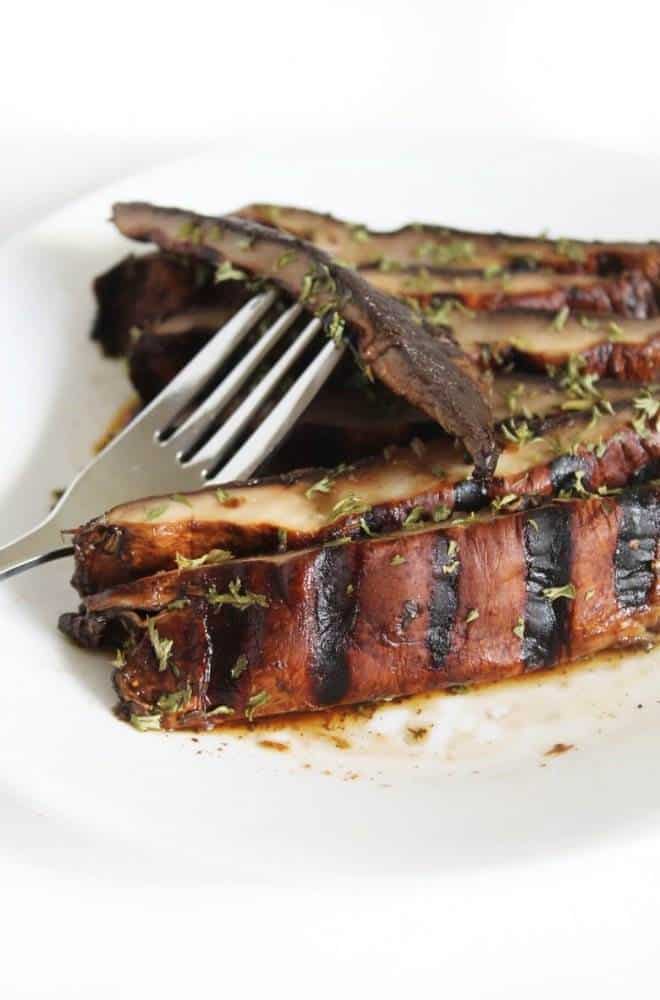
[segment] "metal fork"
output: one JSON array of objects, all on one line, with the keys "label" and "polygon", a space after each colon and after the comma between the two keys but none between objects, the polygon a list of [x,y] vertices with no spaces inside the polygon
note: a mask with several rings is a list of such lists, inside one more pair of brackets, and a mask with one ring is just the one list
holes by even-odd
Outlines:
[{"label": "metal fork", "polygon": [[284,311],[210,392],[206,389],[210,380],[277,301],[278,293],[270,289],[251,298],[218,332],[161,393],[79,473],[49,515],[37,527],[0,549],[0,580],[44,562],[73,554],[73,547],[64,543],[63,534],[111,507],[135,496],[176,493],[248,478],[278,444],[326,380],[342,356],[344,347],[329,340],[234,454],[229,456],[233,445],[321,329],[320,320],[311,319],[223,423],[215,429],[217,414],[236,397],[238,391],[302,314],[302,306],[296,302]]}]

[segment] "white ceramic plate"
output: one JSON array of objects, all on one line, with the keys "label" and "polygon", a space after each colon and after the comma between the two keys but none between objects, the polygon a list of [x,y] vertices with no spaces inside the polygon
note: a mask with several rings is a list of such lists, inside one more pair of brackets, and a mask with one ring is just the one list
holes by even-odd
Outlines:
[{"label": "white ceramic plate", "polygon": [[[503,864],[540,871],[547,860],[628,843],[640,833],[660,832],[660,786],[647,780],[648,763],[660,753],[660,681],[655,653],[475,693],[383,708],[370,720],[339,731],[279,729],[244,737],[138,733],[114,719],[108,658],[81,653],[55,631],[58,613],[76,606],[76,596],[67,583],[72,566],[59,562],[1,586],[2,662],[8,677],[0,703],[0,807],[5,855],[84,878],[87,872],[114,883],[242,884],[255,881],[290,886],[303,881],[386,880],[391,887],[441,880],[448,870],[485,873]],[[382,227],[417,218],[487,229],[646,238],[659,233],[657,164],[577,149],[524,145],[505,148],[463,141],[415,149],[395,157],[301,156],[298,150],[270,157],[207,156],[150,173],[77,202],[6,245],[0,257],[3,357],[0,373],[1,533],[6,540],[44,515],[51,489],[67,483],[118,406],[131,396],[123,364],[104,360],[87,336],[93,309],[89,279],[130,249],[105,221],[114,198],[141,198],[223,212],[255,199],[311,205]],[[421,720],[430,735],[416,742],[407,728]],[[260,744],[265,739],[290,745],[281,753]],[[546,755],[557,743],[572,747],[569,753]]]}]

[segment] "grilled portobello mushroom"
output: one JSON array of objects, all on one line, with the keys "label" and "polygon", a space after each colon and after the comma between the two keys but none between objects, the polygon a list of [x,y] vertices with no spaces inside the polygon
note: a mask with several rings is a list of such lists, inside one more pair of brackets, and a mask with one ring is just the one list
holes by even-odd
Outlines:
[{"label": "grilled portobello mushroom", "polygon": [[484,311],[514,310],[556,312],[563,309],[581,312],[589,316],[607,316],[645,319],[658,315],[657,288],[642,272],[633,271],[610,277],[587,274],[568,274],[545,272],[504,274],[495,277],[471,272],[464,273],[443,269],[410,268],[384,272],[379,268],[365,268],[357,272],[372,285],[389,295],[413,302],[430,321],[439,314],[442,318],[442,307],[448,299],[457,301],[470,310]]},{"label": "grilled portobello mushroom", "polygon": [[219,723],[375,700],[510,677],[647,639],[660,625],[660,598],[655,555],[660,533],[658,486],[610,496],[578,499],[505,514],[489,512],[480,518],[352,542],[157,574],[87,598],[79,614],[62,616],[60,627],[79,641],[98,645],[124,634],[128,640],[114,679],[124,713],[139,728],[212,727]]},{"label": "grilled portobello mushroom", "polygon": [[425,442],[418,438],[407,446],[388,446],[382,455],[333,469],[315,468],[181,495],[154,497],[123,504],[78,529],[73,536],[76,566],[73,584],[84,594],[176,566],[178,561],[201,559],[212,550],[227,550],[234,556],[297,549],[347,537],[354,538],[448,518],[454,510],[477,510],[492,504],[497,508],[523,500],[578,490],[578,494],[621,488],[632,480],[657,474],[660,455],[660,434],[655,423],[660,404],[651,391],[613,385],[602,387],[578,377],[563,390],[547,379],[496,382],[494,409],[499,418],[496,432],[501,451],[493,479],[486,486],[473,477],[469,459],[447,436]]},{"label": "grilled portobello mushroom", "polygon": [[[604,285],[599,278],[591,285],[567,285],[561,275],[532,276],[535,286],[529,284],[529,275],[517,275],[510,281],[480,278],[476,295],[474,281],[445,276],[442,295],[418,292],[426,321],[432,325],[450,326],[460,348],[479,367],[496,369],[513,365],[519,370],[540,371],[565,364],[572,355],[580,355],[589,371],[620,380],[647,382],[654,380],[660,371],[660,318],[655,316],[655,291],[650,292],[643,278],[644,295],[638,298],[639,285],[628,275]],[[189,259],[158,253],[129,258],[96,279],[97,314],[92,333],[102,343],[106,353],[128,355],[131,381],[144,403],[151,400],[249,297],[250,292],[241,278],[214,284],[212,268],[197,262],[195,271]],[[329,385],[344,395],[360,381],[351,358],[333,376]],[[350,442],[339,442],[338,447],[350,447]],[[410,300],[409,288],[402,297]]]},{"label": "grilled portobello mushroom", "polygon": [[[114,220],[125,236],[158,245],[159,252],[125,262],[97,280],[98,316],[94,332],[108,351],[128,353],[132,379],[146,401],[156,394],[251,293],[245,279],[266,279],[301,301],[336,334],[354,336],[362,362],[383,384],[371,388],[344,362],[305,414],[280,457],[335,454],[345,459],[338,467],[313,467],[215,488],[124,503],[74,532],[80,611],[60,617],[60,628],[83,646],[123,646],[114,677],[123,712],[138,728],[210,728],[222,722],[370,701],[507,677],[585,657],[604,649],[655,639],[660,622],[656,553],[660,534],[660,402],[651,383],[660,368],[658,302],[660,244],[537,239],[416,225],[381,234],[306,210],[257,205],[220,219],[140,203],[115,205]],[[551,372],[553,378],[510,371]]]},{"label": "grilled portobello mushroom", "polygon": [[362,224],[350,223],[326,214],[288,206],[255,203],[241,209],[237,215],[265,225],[272,226],[313,243],[330,253],[359,268],[381,267],[383,271],[396,270],[397,266],[448,268],[492,273],[498,270],[525,272],[547,269],[560,273],[574,274],[617,275],[624,271],[638,271],[654,282],[660,278],[660,242],[641,243],[628,241],[589,241],[564,238],[550,241],[546,236],[532,237],[496,233],[488,234],[423,223],[413,223],[389,232],[372,231]]},{"label": "grilled portobello mushroom", "polygon": [[357,339],[357,347],[364,362],[375,376],[464,442],[475,463],[475,475],[485,479],[492,473],[497,457],[490,412],[474,364],[460,351],[447,328],[431,326],[404,304],[377,291],[354,271],[336,265],[326,253],[301,240],[246,220],[227,217],[212,218],[173,208],[163,208],[143,203],[115,204],[112,219],[125,236],[220,265],[221,276],[243,268],[258,277],[268,279],[324,316],[324,321],[335,336],[340,336],[345,324],[349,324]]}]

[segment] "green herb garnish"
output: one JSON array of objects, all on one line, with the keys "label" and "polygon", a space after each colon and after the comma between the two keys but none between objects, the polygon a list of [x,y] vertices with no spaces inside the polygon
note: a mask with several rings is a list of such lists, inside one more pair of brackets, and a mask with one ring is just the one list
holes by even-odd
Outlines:
[{"label": "green herb garnish", "polygon": [[130,722],[132,726],[141,732],[161,730],[161,714],[153,714],[142,714],[144,715],[134,714],[130,714]]},{"label": "green herb garnish", "polygon": [[593,403],[591,399],[570,399],[561,403],[560,410],[567,412],[585,412],[593,407]]},{"label": "green herb garnish", "polygon": [[599,376],[594,373],[586,373],[586,361],[580,355],[572,354],[561,374],[559,381],[560,386],[568,392],[573,398],[581,398],[600,397],[601,393],[596,386]]},{"label": "green herb garnish", "polygon": [[649,429],[648,422],[656,418],[660,409],[660,401],[656,400],[649,389],[644,389],[640,395],[633,400],[633,406],[635,411],[639,411],[637,417],[632,420],[632,425],[638,435],[643,439],[649,438]]},{"label": "green herb garnish", "polygon": [[250,696],[247,702],[245,714],[250,723],[253,719],[256,709],[267,703],[270,697],[270,696],[267,692],[262,690]]},{"label": "green herb garnish", "polygon": [[501,431],[508,440],[520,446],[529,442],[539,440],[538,436],[533,432],[529,426],[528,422],[524,420],[517,422],[510,418],[508,422],[503,422],[500,426]]},{"label": "green herb garnish", "polygon": [[245,279],[247,276],[246,272],[234,267],[229,260],[222,262],[217,268],[215,272],[214,280],[216,284],[229,280],[238,280]]},{"label": "green herb garnish", "polygon": [[588,496],[589,492],[584,484],[585,471],[578,469],[575,474],[573,489],[577,495]]},{"label": "green herb garnish", "polygon": [[276,265],[278,269],[282,269],[297,259],[298,254],[295,250],[286,251],[279,257]]},{"label": "green herb garnish", "polygon": [[546,588],[542,591],[543,595],[552,602],[560,598],[564,598],[572,600],[576,598],[576,591],[575,587],[572,583],[559,587],[554,587]]},{"label": "green herb garnish", "polygon": [[449,518],[451,514],[451,510],[445,505],[436,505],[432,510],[432,519],[435,523],[439,523]]},{"label": "green herb garnish", "polygon": [[583,262],[585,259],[585,250],[575,242],[566,238],[561,238],[556,241],[555,247],[558,254],[565,257],[574,262]]},{"label": "green herb garnish", "polygon": [[311,486],[305,491],[305,497],[311,500],[314,493],[321,493],[326,494],[330,492],[333,485],[332,479],[328,474]]},{"label": "green herb garnish", "polygon": [[243,585],[241,580],[237,578],[229,583],[228,591],[224,593],[218,593],[215,587],[210,588],[206,596],[208,602],[212,605],[217,606],[228,605],[243,611],[252,606],[269,607],[269,601],[265,595],[256,593],[246,590],[242,594],[241,589]]},{"label": "green herb garnish", "polygon": [[306,499],[311,499],[314,493],[317,492],[326,494],[330,492],[334,485],[334,481],[343,473],[351,471],[354,466],[344,463],[342,463],[333,470],[329,472],[321,479],[308,488],[305,492]]},{"label": "green herb garnish", "polygon": [[596,320],[592,320],[585,316],[580,316],[579,321],[580,325],[585,329],[590,330],[596,330],[600,323]]},{"label": "green herb garnish", "polygon": [[222,549],[213,549],[197,558],[189,558],[184,556],[177,552],[175,557],[178,569],[194,569],[206,565],[217,564],[231,560],[235,557],[231,551]]},{"label": "green herb garnish", "polygon": [[446,244],[439,244],[431,240],[420,244],[416,251],[416,256],[429,259],[437,266],[444,266],[461,261],[469,261],[474,258],[475,250],[474,243],[469,240],[456,240]]},{"label": "green herb garnish", "polygon": [[643,413],[647,419],[655,419],[660,409],[660,401],[655,398],[650,389],[644,389],[640,396],[633,398],[633,407]]},{"label": "green herb garnish", "polygon": [[147,632],[158,663],[158,668],[161,672],[166,670],[168,665],[168,661],[173,649],[174,644],[172,639],[162,638],[157,629],[154,618],[149,618],[147,625]]},{"label": "green herb garnish", "polygon": [[230,674],[231,678],[235,680],[239,678],[245,671],[248,667],[248,657],[244,654],[240,654],[231,669]]},{"label": "green herb garnish", "polygon": [[146,511],[144,516],[146,521],[150,521],[158,519],[167,509],[169,505],[167,504],[162,504]]},{"label": "green herb garnish", "polygon": [[406,558],[399,554],[395,554],[390,560],[390,564],[393,566],[398,566],[403,564],[406,562]]},{"label": "green herb garnish", "polygon": [[171,496],[171,499],[192,509],[193,506],[189,498],[182,494],[176,493]]},{"label": "green herb garnish", "polygon": [[313,271],[308,271],[303,278],[299,300],[302,304],[310,298],[313,293],[315,278]]},{"label": "green herb garnish", "polygon": [[208,710],[205,714],[208,719],[215,716],[226,716],[234,714],[234,709],[228,706],[224,705],[219,705],[212,709]]},{"label": "green herb garnish", "polygon": [[569,317],[570,311],[569,306],[564,305],[556,314],[552,322],[553,329],[559,332],[559,331],[563,330]]},{"label": "green herb garnish", "polygon": [[507,494],[501,497],[496,497],[492,500],[491,505],[493,511],[498,512],[503,508],[513,503],[519,499],[518,495],[514,494]]},{"label": "green herb garnish", "polygon": [[327,336],[334,341],[337,346],[339,346],[342,340],[345,330],[346,325],[344,320],[336,310],[335,310],[327,327]]},{"label": "green herb garnish", "polygon": [[192,690],[188,682],[185,688],[160,696],[157,701],[158,708],[164,713],[174,712],[182,710],[190,701],[192,697]]},{"label": "green herb garnish", "polygon": [[523,383],[519,383],[515,388],[509,391],[506,395],[507,406],[511,415],[515,415],[520,407],[520,397],[525,393],[525,386]]},{"label": "green herb garnish", "polygon": [[438,307],[425,310],[424,315],[425,319],[432,325],[451,325],[451,315],[453,311],[457,311],[469,319],[475,318],[476,313],[464,305],[460,300],[453,298],[448,298]]},{"label": "green herb garnish", "polygon": [[194,243],[200,242],[202,233],[200,225],[191,220],[187,220],[182,223],[177,232],[178,238]]},{"label": "green herb garnish", "polygon": [[456,557],[459,551],[459,544],[453,539],[451,539],[448,544],[447,551],[447,557],[450,561],[442,566],[442,572],[448,575],[456,571],[460,565],[460,561]]},{"label": "green herb garnish", "polygon": [[523,617],[522,616],[518,618],[517,623],[514,627],[512,631],[515,636],[522,640],[524,638],[525,630],[525,626]]},{"label": "green herb garnish", "polygon": [[332,509],[332,516],[337,517],[348,516],[354,514],[359,514],[364,513],[371,509],[371,505],[353,493],[348,493],[335,504]]},{"label": "green herb garnish", "polygon": [[357,224],[350,227],[349,232],[351,237],[355,242],[362,243],[369,242],[371,237],[364,225]]},{"label": "green herb garnish", "polygon": [[418,525],[424,518],[426,512],[424,506],[414,506],[409,512],[403,522],[402,525],[404,529],[409,529]]},{"label": "green herb garnish", "polygon": [[400,262],[395,259],[386,256],[382,256],[378,263],[378,269],[383,272],[386,273],[393,271],[399,270],[401,266]]}]

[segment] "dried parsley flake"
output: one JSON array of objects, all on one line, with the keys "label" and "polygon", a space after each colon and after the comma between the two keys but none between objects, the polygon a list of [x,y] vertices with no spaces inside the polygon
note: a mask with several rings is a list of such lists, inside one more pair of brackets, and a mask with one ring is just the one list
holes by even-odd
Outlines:
[{"label": "dried parsley flake", "polygon": [[158,668],[161,672],[166,670],[168,665],[168,661],[172,652],[174,643],[172,639],[162,638],[159,633],[155,623],[155,619],[150,618],[147,624],[147,632],[158,663]]}]

